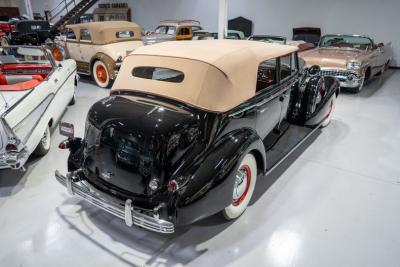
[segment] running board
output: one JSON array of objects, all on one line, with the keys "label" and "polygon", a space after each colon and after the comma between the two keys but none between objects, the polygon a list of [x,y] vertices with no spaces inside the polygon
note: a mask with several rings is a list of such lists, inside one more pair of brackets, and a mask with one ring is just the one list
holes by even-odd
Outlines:
[{"label": "running board", "polygon": [[267,164],[271,163],[271,167],[267,166],[267,169],[263,176],[266,176],[270,174],[302,145],[319,130],[322,124],[322,123],[315,127],[316,128],[311,128],[304,126],[290,125],[285,134],[267,151],[266,156]]}]

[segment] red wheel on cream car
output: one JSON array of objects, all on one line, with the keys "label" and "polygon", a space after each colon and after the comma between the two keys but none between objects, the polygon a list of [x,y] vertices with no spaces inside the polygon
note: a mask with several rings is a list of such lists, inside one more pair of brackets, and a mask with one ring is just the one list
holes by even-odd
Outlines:
[{"label": "red wheel on cream car", "polygon": [[97,60],[93,65],[92,71],[92,75],[94,79],[98,86],[104,88],[108,88],[110,85],[111,84],[110,77],[107,67],[103,61]]},{"label": "red wheel on cream car", "polygon": [[255,157],[250,153],[245,156],[240,165],[236,173],[235,182],[233,190],[233,196],[232,203],[227,207],[223,211],[223,215],[227,220],[231,220],[235,219],[239,217],[243,214],[247,207],[250,201],[253,194],[256,182],[257,176],[257,165]]}]

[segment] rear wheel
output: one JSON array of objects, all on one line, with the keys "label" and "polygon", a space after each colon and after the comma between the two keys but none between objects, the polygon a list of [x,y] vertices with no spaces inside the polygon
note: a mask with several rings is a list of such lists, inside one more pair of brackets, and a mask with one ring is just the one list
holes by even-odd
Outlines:
[{"label": "rear wheel", "polygon": [[44,133],[40,142],[33,153],[38,156],[43,156],[47,154],[50,149],[51,143],[51,137],[50,128],[48,125]]},{"label": "rear wheel", "polygon": [[365,82],[370,78],[371,71],[370,68],[368,68],[365,73],[359,86],[354,88],[350,88],[349,91],[355,94],[356,94],[362,91],[364,87]]},{"label": "rear wheel", "polygon": [[92,73],[93,77],[98,86],[104,88],[108,88],[111,84],[110,76],[106,65],[105,64],[105,63],[100,60],[98,60],[93,64]]},{"label": "rear wheel", "polygon": [[72,106],[76,103],[75,92],[74,93],[74,94],[68,105],[71,106]]},{"label": "rear wheel", "polygon": [[389,70],[390,65],[390,61],[389,61],[385,64],[384,69],[385,71]]},{"label": "rear wheel", "polygon": [[74,91],[73,96],[68,105],[70,106],[74,105],[76,101],[76,96],[77,86],[75,83],[74,87]]},{"label": "rear wheel", "polygon": [[256,182],[257,176],[257,165],[255,157],[249,152],[244,158],[240,164],[236,174],[234,187],[233,190],[233,194],[232,203],[227,207],[223,211],[223,215],[227,220],[231,220],[235,219],[239,217],[243,214],[247,207],[250,201],[253,194]]}]

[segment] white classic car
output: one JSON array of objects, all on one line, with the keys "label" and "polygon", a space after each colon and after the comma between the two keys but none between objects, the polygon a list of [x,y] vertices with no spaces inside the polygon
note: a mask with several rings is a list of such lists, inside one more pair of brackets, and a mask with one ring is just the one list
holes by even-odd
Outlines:
[{"label": "white classic car", "polygon": [[48,49],[44,47],[11,46],[6,48],[0,48],[0,168],[22,169],[29,156],[33,153],[40,156],[46,155],[50,148],[50,128],[56,125],[68,105],[75,103],[75,90],[78,80],[76,69],[76,62],[73,60],[55,61]]}]

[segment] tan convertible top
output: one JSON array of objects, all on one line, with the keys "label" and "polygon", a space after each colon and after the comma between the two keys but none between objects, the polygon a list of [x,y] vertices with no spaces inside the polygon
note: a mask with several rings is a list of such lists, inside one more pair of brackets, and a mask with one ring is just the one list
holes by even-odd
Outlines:
[{"label": "tan convertible top", "polygon": [[[209,111],[222,112],[228,111],[256,95],[257,73],[260,63],[266,60],[282,56],[297,51],[298,47],[275,44],[269,44],[261,42],[232,40],[206,40],[204,41],[181,41],[167,42],[139,48],[125,58],[118,76],[111,91],[133,91],[144,92],[159,95],[184,102]],[[180,71],[184,73],[184,80],[179,83],[153,80],[135,77],[131,74],[134,68],[143,66],[166,68]]]},{"label": "tan convertible top", "polygon": [[[122,21],[107,21],[105,22],[93,22],[67,25],[66,28],[69,28],[73,30],[77,39],[80,39],[80,30],[85,29],[89,30],[92,40],[93,44],[105,44],[113,42],[132,40],[141,40],[141,27],[137,24],[132,22]],[[116,33],[120,31],[134,31],[134,36],[130,38],[117,38]]]}]

